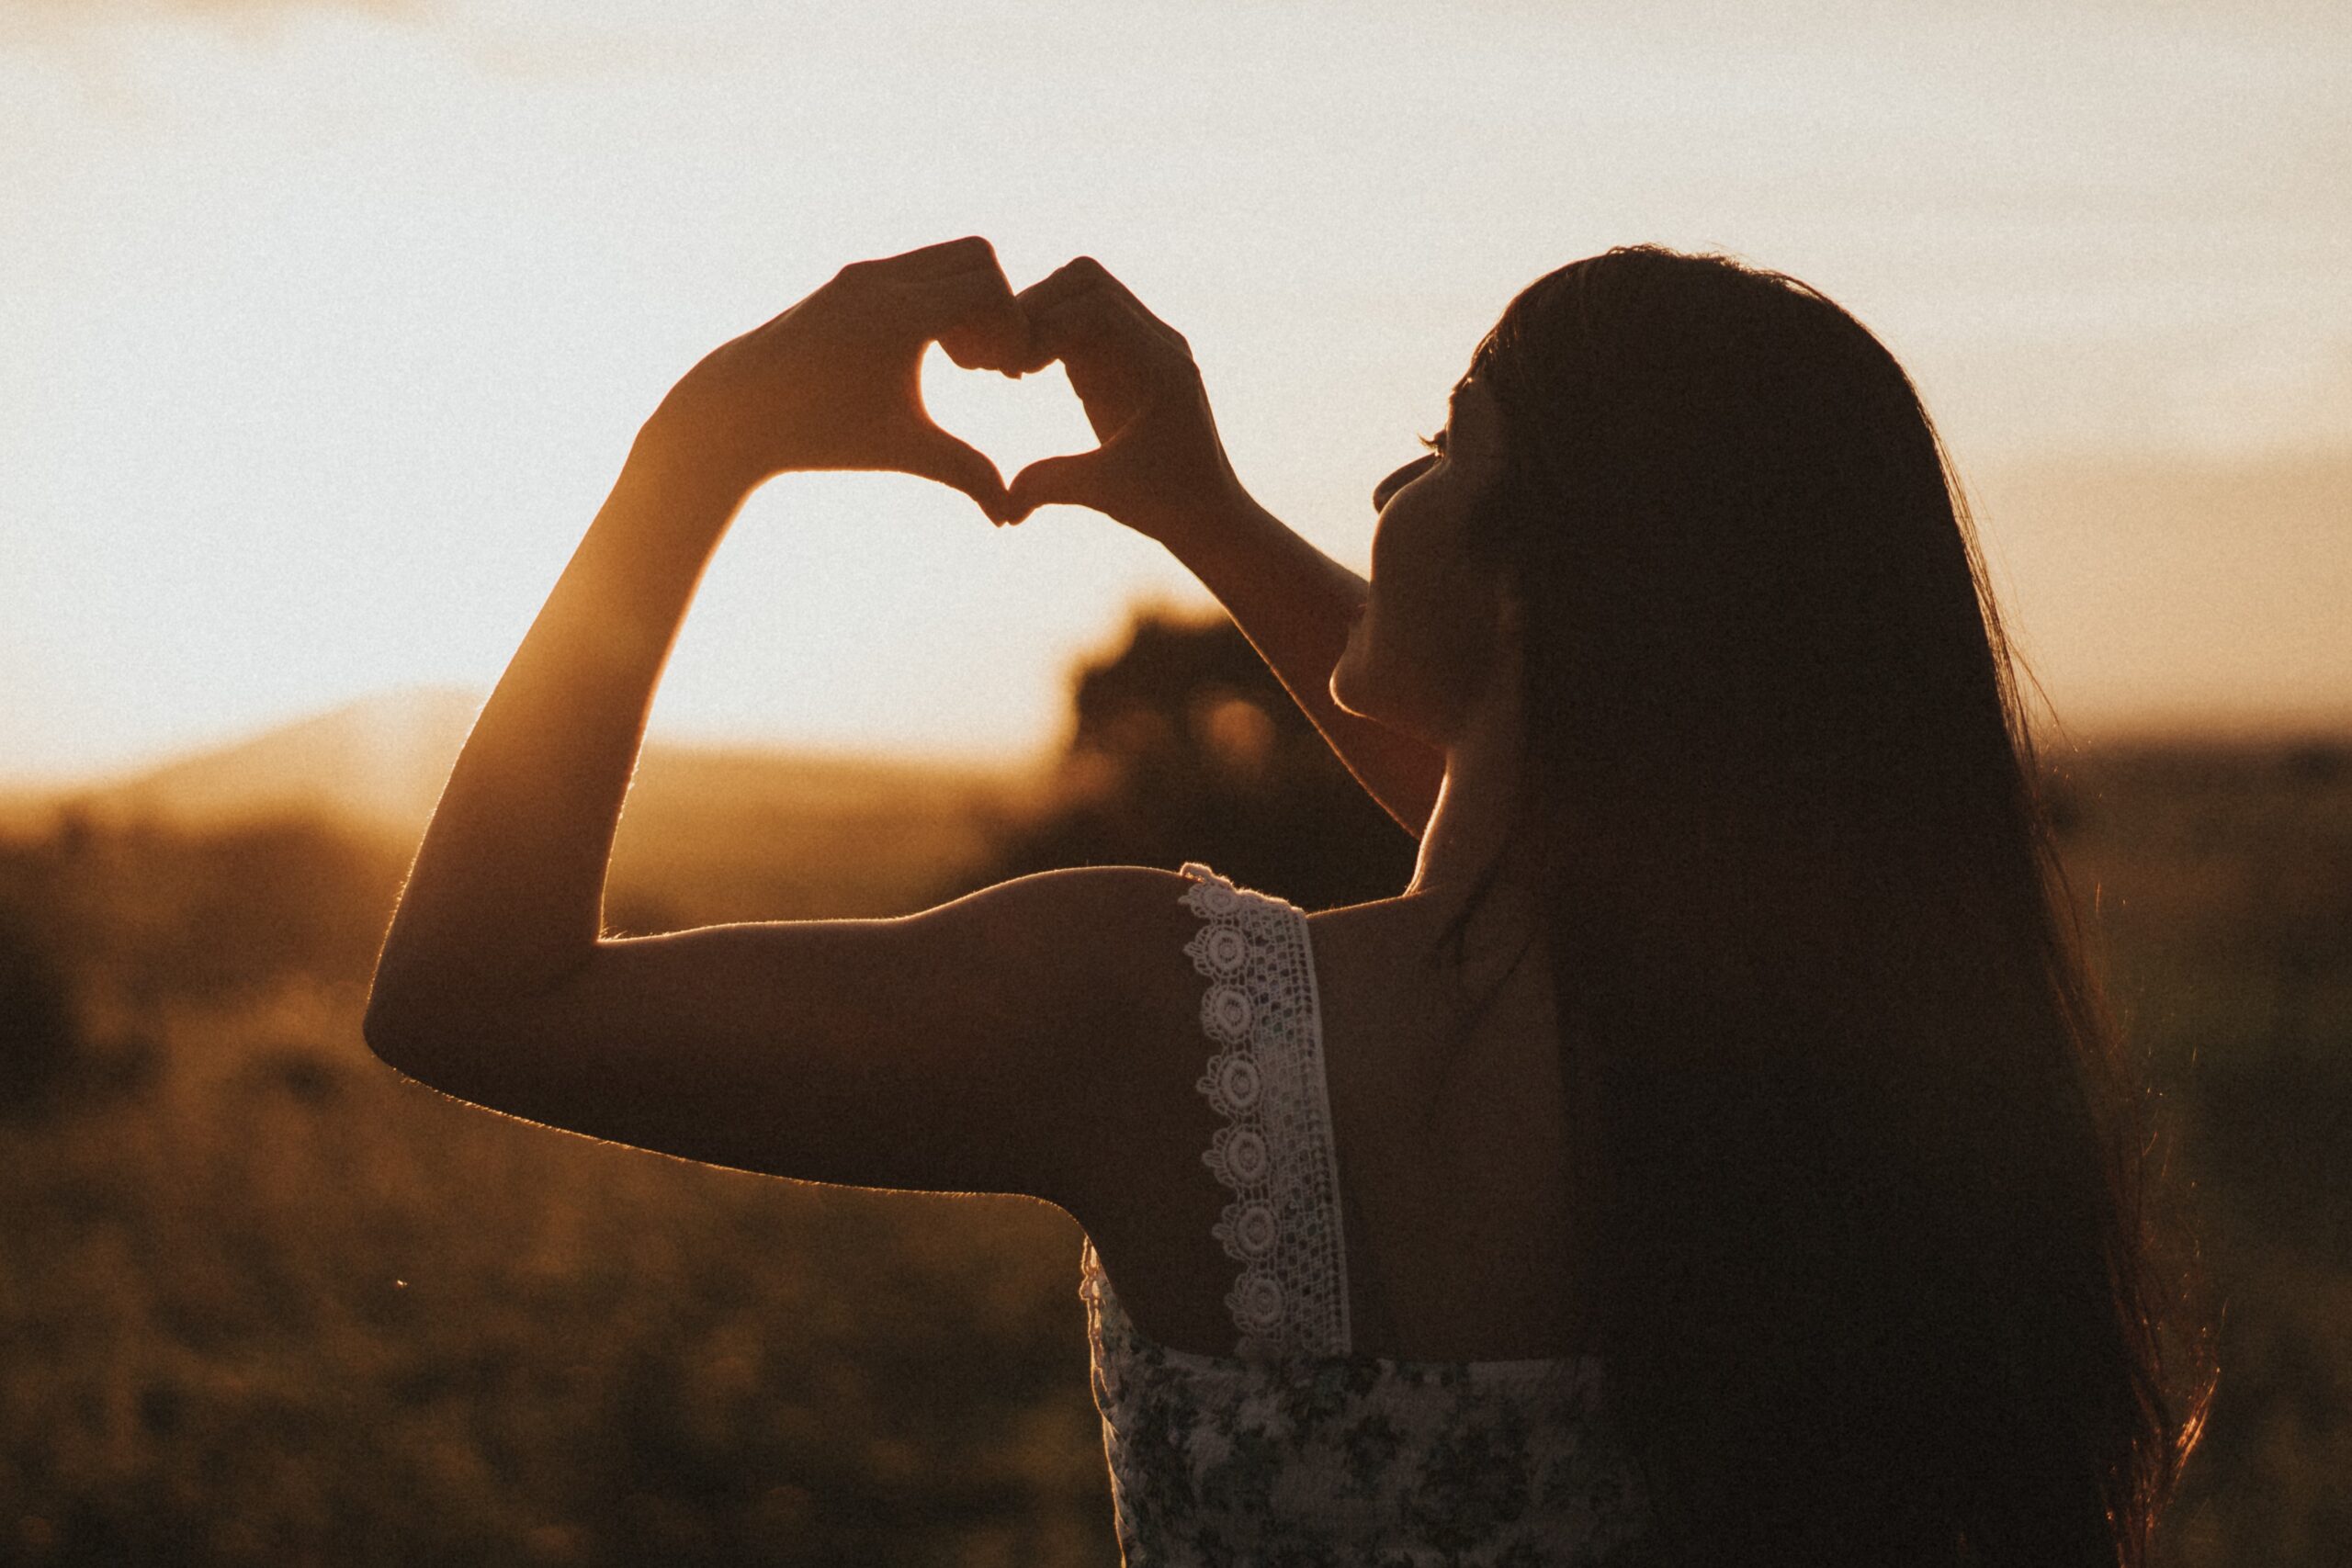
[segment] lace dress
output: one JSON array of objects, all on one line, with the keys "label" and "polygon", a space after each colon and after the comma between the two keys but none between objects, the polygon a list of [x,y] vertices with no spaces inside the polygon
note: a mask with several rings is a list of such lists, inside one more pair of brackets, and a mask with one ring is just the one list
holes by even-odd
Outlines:
[{"label": "lace dress", "polygon": [[1283,900],[1241,888],[1194,862],[1183,901],[1204,922],[1185,949],[1207,982],[1200,1017],[1213,1052],[1196,1086],[1224,1120],[1202,1157],[1231,1196],[1213,1231],[1238,1269],[1226,1299],[1238,1338],[1228,1357],[1182,1351],[1148,1339],[1125,1314],[1090,1239],[1081,1250],[1080,1294],[1086,1303],[1094,1400],[1102,1420],[1119,1540],[1128,1568],[1201,1564],[1378,1565],[1382,1568],[1600,1563],[1626,1558],[1641,1540],[1640,1489],[1607,1439],[1595,1404],[1600,1367],[1593,1359],[1446,1362],[1405,1360],[1352,1354],[1340,1183],[1321,1049],[1319,1011],[1306,915]]}]

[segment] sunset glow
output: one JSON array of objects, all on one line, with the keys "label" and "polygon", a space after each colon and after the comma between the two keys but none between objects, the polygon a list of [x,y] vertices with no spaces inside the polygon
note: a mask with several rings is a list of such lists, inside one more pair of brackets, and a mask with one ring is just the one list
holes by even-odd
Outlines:
[{"label": "sunset glow", "polygon": [[[1367,561],[1371,485],[1442,419],[1445,389],[1510,293],[1557,262],[1631,240],[1727,250],[1811,281],[1871,323],[1913,372],[1962,467],[2022,644],[2061,717],[2084,731],[2165,723],[2352,725],[2352,11],[2332,5],[2037,7],[2000,1],[1891,12],[1709,6],[864,6],[807,14],[744,4],[130,4],[13,6],[0,34],[0,778],[103,772],[413,682],[488,688],[611,482],[639,424],[686,367],[855,260],[973,231],[992,238],[1016,288],[1080,252],[1099,255],[1193,342],[1240,474],[1272,511],[1359,570]],[[1063,720],[1066,670],[1145,597],[1210,603],[1158,547],[1091,513],[1057,508],[1000,533],[954,493],[905,478],[781,479],[750,503],[706,584],[656,707],[657,731],[776,744],[1009,759],[1050,746]],[[1091,439],[1057,373],[1017,384],[961,375],[933,353],[932,408],[1003,468]]]}]

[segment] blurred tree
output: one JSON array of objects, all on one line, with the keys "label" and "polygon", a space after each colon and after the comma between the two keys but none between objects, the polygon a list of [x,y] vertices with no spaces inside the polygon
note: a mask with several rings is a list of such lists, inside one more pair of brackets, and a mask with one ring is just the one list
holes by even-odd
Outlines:
[{"label": "blurred tree", "polygon": [[1125,648],[1081,669],[1076,679],[1074,728],[1052,801],[1039,817],[1011,829],[985,874],[989,881],[1069,865],[1130,863],[1174,869],[1185,861],[1201,861],[1238,883],[1277,894],[1312,910],[1395,896],[1411,878],[1417,843],[1363,791],[1229,618],[1196,621],[1148,610],[1132,621]]},{"label": "blurred tree", "polygon": [[68,976],[29,916],[12,900],[0,906],[0,1119],[32,1114],[46,1106],[78,1052],[80,1039]]}]

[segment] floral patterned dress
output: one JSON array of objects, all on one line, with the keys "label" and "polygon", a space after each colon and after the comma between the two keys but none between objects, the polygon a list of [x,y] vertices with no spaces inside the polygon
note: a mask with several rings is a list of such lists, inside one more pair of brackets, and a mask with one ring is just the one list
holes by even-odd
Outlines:
[{"label": "floral patterned dress", "polygon": [[1213,1232],[1239,1269],[1226,1300],[1238,1336],[1229,1357],[1182,1351],[1150,1340],[1127,1317],[1090,1238],[1081,1251],[1080,1293],[1086,1304],[1093,1394],[1102,1423],[1119,1538],[1127,1568],[1207,1564],[1498,1568],[1630,1561],[1643,1540],[1644,1503],[1637,1483],[1609,1439],[1597,1404],[1600,1367],[1594,1359],[1435,1362],[1363,1356],[1351,1351],[1344,1235],[1308,931],[1302,910],[1188,863],[1185,902],[1204,922],[1186,949],[1206,981],[1201,1021],[1215,1049],[1197,1085],[1225,1122],[1202,1158],[1233,1195]]}]

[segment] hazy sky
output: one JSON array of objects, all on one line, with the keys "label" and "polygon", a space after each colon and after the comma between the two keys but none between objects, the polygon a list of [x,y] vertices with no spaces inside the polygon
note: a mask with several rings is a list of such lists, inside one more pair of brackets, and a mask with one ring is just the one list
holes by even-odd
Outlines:
[{"label": "hazy sky", "polygon": [[[1359,570],[1368,557],[1371,485],[1442,419],[1444,391],[1510,293],[1562,260],[1636,239],[1727,251],[1801,275],[1862,316],[1915,373],[1985,513],[1980,522],[2029,654],[2064,719],[2089,729],[2181,716],[2352,716],[2352,6],[2335,4],[1615,5],[789,5],[0,0],[0,775],[54,775],[122,765],[406,682],[491,683],[611,483],[638,424],[696,357],[803,296],[843,262],[975,231],[993,239],[1017,288],[1081,251],[1099,256],[1193,343],[1238,469],[1269,506]],[[672,734],[1003,756],[1054,740],[1070,660],[1111,637],[1138,596],[1206,601],[1157,548],[1091,513],[1058,509],[997,532],[960,498],[910,479],[832,476],[776,480],[749,505],[707,583],[655,711]],[[933,409],[1004,468],[1090,439],[1061,379],[965,378],[933,356]]]}]

